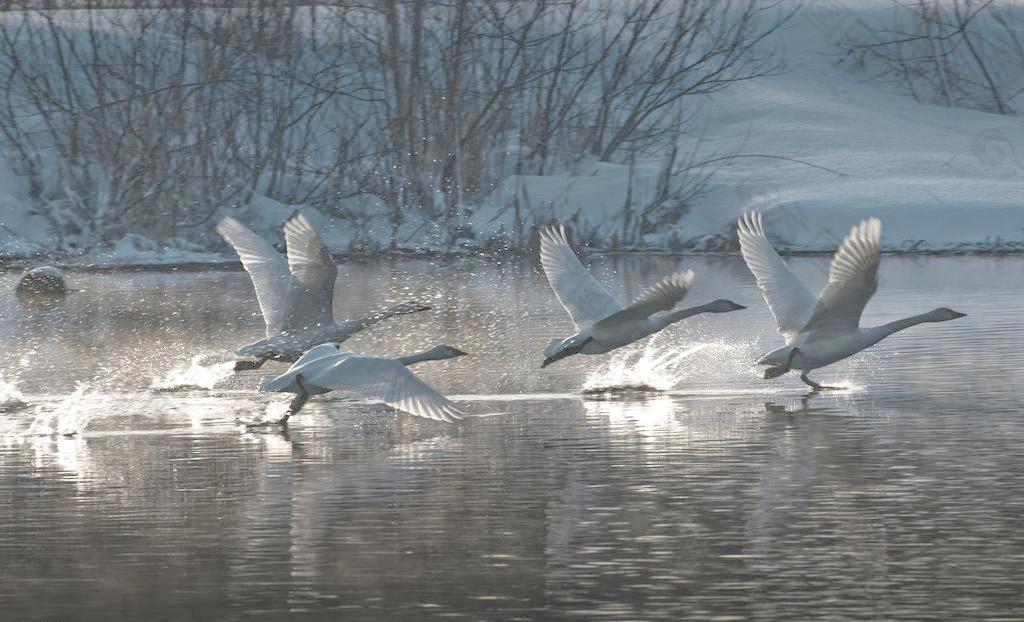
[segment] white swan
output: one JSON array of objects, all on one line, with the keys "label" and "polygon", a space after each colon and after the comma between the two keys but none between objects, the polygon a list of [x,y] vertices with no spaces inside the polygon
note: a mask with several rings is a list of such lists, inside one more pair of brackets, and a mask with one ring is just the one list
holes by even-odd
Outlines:
[{"label": "white swan", "polygon": [[859,328],[862,311],[877,288],[881,227],[879,220],[871,218],[854,227],[842,243],[832,261],[827,284],[817,300],[775,251],[767,239],[759,213],[749,213],[739,219],[738,234],[742,255],[756,280],[786,342],[785,346],[763,356],[756,364],[766,366],[764,378],[775,378],[794,369],[801,371],[801,380],[816,390],[826,388],[806,376],[810,370],[826,366],[866,349],[893,333],[921,323],[953,320],[967,315],[944,307],[872,328]]},{"label": "white swan", "polygon": [[643,293],[628,306],[624,307],[587,271],[571,248],[563,226],[550,226],[540,232],[540,259],[552,289],[576,325],[577,333],[563,340],[555,339],[545,348],[542,368],[570,355],[605,353],[647,337],[687,317],[702,313],[723,313],[747,308],[728,300],[720,299],[704,305],[666,313],[685,297],[693,279],[693,271],[676,273],[662,280]]},{"label": "white swan", "polygon": [[448,422],[460,419],[464,415],[454,404],[432,387],[414,375],[407,366],[430,360],[441,360],[467,355],[455,347],[443,345],[406,357],[394,358],[369,357],[341,351],[337,343],[325,343],[312,348],[301,357],[283,374],[264,383],[261,389],[266,392],[286,392],[297,393],[280,422],[285,424],[290,416],[299,412],[310,396],[338,390],[369,400],[379,400],[392,407],[417,416]]},{"label": "white swan", "polygon": [[257,359],[253,361],[238,361],[234,370],[256,369],[268,360],[293,362],[315,345],[327,342],[343,342],[357,332],[388,317],[427,310],[431,307],[411,301],[388,308],[365,318],[335,322],[333,310],[333,298],[337,267],[322,240],[304,215],[298,214],[284,225],[287,258],[275,250],[272,245],[232,217],[224,218],[217,226],[217,231],[237,252],[253,283],[260,308],[265,320],[267,337],[235,350],[236,355]]}]

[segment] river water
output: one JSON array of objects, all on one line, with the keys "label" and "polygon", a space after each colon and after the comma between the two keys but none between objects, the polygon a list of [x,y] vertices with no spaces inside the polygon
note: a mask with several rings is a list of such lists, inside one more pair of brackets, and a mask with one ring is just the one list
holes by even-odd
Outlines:
[{"label": "river water", "polygon": [[[569,358],[541,371],[546,341],[571,334],[571,326],[537,266],[523,260],[351,260],[338,267],[337,316],[350,318],[408,298],[431,303],[434,310],[386,321],[346,342],[346,350],[400,356],[443,342],[473,355],[417,367],[416,372],[474,415],[454,425],[424,420],[332,394],[314,399],[286,428],[254,431],[241,424],[283,403],[255,391],[261,379],[285,368],[274,362],[255,372],[230,375],[230,350],[262,336],[262,322],[247,275],[233,271],[70,274],[77,291],[58,303],[25,303],[13,297],[14,274],[1,275],[0,382],[0,603],[4,619],[362,619],[579,620],[1017,619],[1024,615],[1024,398],[1024,258],[883,258],[879,291],[864,315],[868,325],[946,305],[969,315],[960,321],[916,327],[812,377],[846,389],[811,395],[795,376],[761,381],[750,363],[782,342],[743,262],[735,258],[595,258],[593,270],[614,293],[627,299],[680,265],[698,274],[685,305],[726,297],[751,307],[747,311],[691,318],[656,336],[649,344],[607,355]],[[797,258],[792,265],[816,289],[826,280],[827,258]],[[620,395],[604,389],[648,384],[661,390]]]}]

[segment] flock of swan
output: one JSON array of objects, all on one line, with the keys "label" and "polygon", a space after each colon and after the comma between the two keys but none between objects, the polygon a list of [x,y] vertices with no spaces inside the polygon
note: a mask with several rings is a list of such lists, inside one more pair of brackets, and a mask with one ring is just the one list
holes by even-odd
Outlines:
[{"label": "flock of swan", "polygon": [[[392,316],[426,310],[431,307],[410,301],[360,319],[337,321],[333,312],[333,291],[338,267],[306,216],[298,214],[284,225],[286,256],[231,216],[218,223],[217,230],[236,251],[251,279],[266,326],[265,338],[237,349],[236,370],[257,369],[269,360],[292,363],[286,372],[262,383],[262,391],[295,394],[280,423],[299,412],[310,396],[339,391],[364,399],[379,401],[409,414],[447,422],[458,420],[464,415],[451,401],[408,369],[423,361],[451,359],[467,353],[445,344],[406,357],[390,358],[367,356],[341,350],[340,344],[359,331]],[[799,370],[801,380],[816,391],[830,389],[808,378],[808,373],[860,352],[896,332],[921,323],[949,321],[966,315],[944,307],[872,328],[860,328],[861,313],[876,290],[881,248],[881,224],[873,217],[854,227],[834,255],[826,287],[816,299],[769,243],[760,213],[749,213],[738,221],[740,251],[777,323],[786,344],[757,360],[766,380]],[[674,273],[652,286],[627,305],[621,304],[580,262],[562,226],[554,225],[540,232],[540,260],[551,287],[575,324],[575,335],[551,341],[544,351],[542,368],[574,354],[603,354],[648,337],[674,323],[697,314],[731,312],[747,308],[724,298],[691,308],[674,309],[687,295],[695,274],[691,271]]]}]

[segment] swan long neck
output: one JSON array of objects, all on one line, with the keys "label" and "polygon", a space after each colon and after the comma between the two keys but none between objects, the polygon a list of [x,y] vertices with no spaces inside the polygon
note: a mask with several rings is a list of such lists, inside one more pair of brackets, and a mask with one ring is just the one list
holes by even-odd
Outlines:
[{"label": "swan long neck", "polygon": [[365,328],[384,320],[395,316],[414,313],[430,309],[431,307],[412,302],[406,302],[383,309],[358,320],[361,328]]},{"label": "swan long neck", "polygon": [[893,334],[919,324],[934,321],[931,312],[921,314],[900,319],[867,330],[880,340]]},{"label": "swan long neck", "polygon": [[437,360],[443,360],[451,357],[435,348],[430,349],[404,357],[400,357],[396,360],[407,366],[426,361]]},{"label": "swan long neck", "polygon": [[666,326],[690,317],[696,315],[710,311],[711,304],[706,304],[679,310],[668,313],[662,316],[662,318]]},{"label": "swan long neck", "polygon": [[370,315],[357,320],[361,328],[365,328],[392,317],[398,314],[391,309],[387,308],[376,312]]}]

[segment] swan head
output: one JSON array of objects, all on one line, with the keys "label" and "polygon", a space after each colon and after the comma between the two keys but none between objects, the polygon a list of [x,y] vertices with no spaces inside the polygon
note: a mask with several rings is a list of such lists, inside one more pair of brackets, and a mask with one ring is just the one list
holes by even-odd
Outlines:
[{"label": "swan head", "polygon": [[435,361],[449,359],[461,356],[466,356],[467,353],[455,347],[447,345],[439,345],[424,351],[396,359],[404,365],[409,366],[428,361]]},{"label": "swan head", "polygon": [[468,353],[450,345],[438,345],[430,350],[431,355],[437,360],[449,359],[461,356],[467,356]]},{"label": "swan head", "polygon": [[717,299],[705,305],[704,306],[706,312],[715,313],[722,313],[736,311],[746,309],[747,307],[739,304],[727,299]]},{"label": "swan head", "polygon": [[556,340],[552,341],[545,350],[545,358],[540,366],[543,368],[566,357],[579,353],[594,338],[577,335],[562,341]]},{"label": "swan head", "polygon": [[929,316],[927,321],[938,322],[947,321],[965,317],[965,313],[958,312],[949,308],[943,307],[935,309],[927,314]]}]

